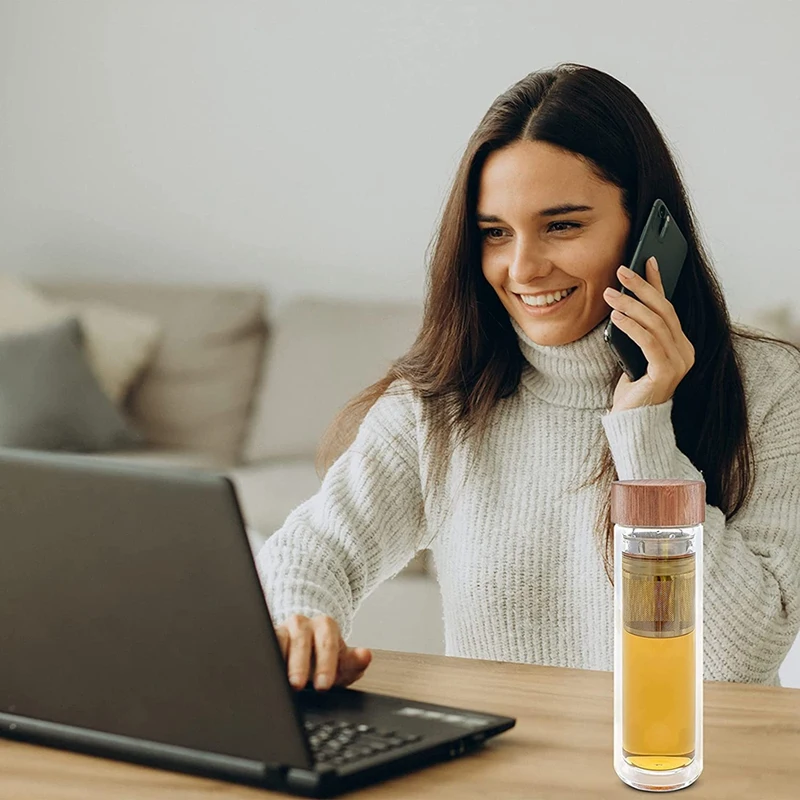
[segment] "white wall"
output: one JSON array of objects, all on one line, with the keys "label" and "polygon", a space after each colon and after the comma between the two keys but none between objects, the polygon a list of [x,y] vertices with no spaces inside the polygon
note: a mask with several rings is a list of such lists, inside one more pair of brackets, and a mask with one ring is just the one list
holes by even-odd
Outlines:
[{"label": "white wall", "polygon": [[794,231],[800,205],[796,192],[800,159],[800,61],[794,35],[800,28],[800,2],[625,2],[575,0],[568,4],[506,0],[476,3],[447,0],[296,2],[258,0],[0,0],[0,268],[117,277],[157,275],[174,280],[248,281],[267,284],[279,297],[308,290],[323,294],[421,297],[426,252],[457,157],[492,99],[531,70],[572,59],[607,70],[631,86],[654,113],[677,151],[734,311],[795,297],[800,287]]}]

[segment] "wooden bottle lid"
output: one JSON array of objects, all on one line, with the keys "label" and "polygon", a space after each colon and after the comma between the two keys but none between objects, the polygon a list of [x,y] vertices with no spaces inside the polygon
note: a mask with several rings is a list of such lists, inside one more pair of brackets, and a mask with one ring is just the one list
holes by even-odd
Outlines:
[{"label": "wooden bottle lid", "polygon": [[651,479],[644,480],[614,481],[611,490],[611,519],[612,523],[633,527],[674,527],[695,525],[705,522],[705,482],[701,480],[665,480]]}]

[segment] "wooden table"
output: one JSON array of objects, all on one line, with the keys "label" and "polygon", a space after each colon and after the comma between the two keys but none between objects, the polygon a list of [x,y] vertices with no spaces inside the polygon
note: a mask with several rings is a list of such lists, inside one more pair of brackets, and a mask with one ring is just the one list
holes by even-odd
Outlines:
[{"label": "wooden table", "polygon": [[[553,798],[630,798],[642,796],[620,782],[612,768],[612,675],[607,673],[375,651],[374,661],[358,687],[428,701],[484,710],[517,717],[517,726],[472,755],[444,763],[347,795],[353,798],[400,798],[504,800],[508,798]],[[800,690],[737,684],[707,683],[705,699],[705,771],[696,784],[683,791],[688,798],[728,800],[775,800],[800,798]],[[149,800],[203,798],[249,800],[277,795],[261,790],[28,745],[0,740],[0,798],[49,800]]]}]

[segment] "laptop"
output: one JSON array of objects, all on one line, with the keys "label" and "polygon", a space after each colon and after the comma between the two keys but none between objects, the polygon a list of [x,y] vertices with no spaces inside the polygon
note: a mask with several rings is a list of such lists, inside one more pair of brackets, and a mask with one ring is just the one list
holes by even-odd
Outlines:
[{"label": "laptop", "polygon": [[258,576],[233,485],[222,475],[184,470],[143,467],[96,457],[0,449],[0,735],[11,738],[315,797],[328,797],[470,751],[516,724],[513,718],[344,688],[321,692],[292,689]]}]

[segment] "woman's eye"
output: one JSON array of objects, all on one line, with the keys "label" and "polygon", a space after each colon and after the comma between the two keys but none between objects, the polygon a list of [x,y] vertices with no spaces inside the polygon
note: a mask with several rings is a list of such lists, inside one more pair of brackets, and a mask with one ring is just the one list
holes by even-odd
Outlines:
[{"label": "woman's eye", "polygon": [[[548,226],[548,232],[565,232],[571,229],[577,229],[581,227],[580,223],[560,221],[552,223]],[[499,228],[485,228],[480,231],[482,239],[499,240],[503,235],[503,230]]]},{"label": "woman's eye", "polygon": [[579,228],[581,224],[570,222],[555,222],[550,225],[550,230],[554,230],[554,226],[567,226],[560,228],[556,229],[555,232],[562,232],[571,228]]}]

